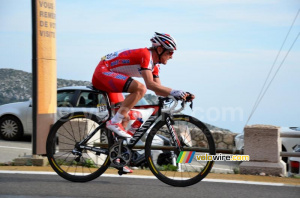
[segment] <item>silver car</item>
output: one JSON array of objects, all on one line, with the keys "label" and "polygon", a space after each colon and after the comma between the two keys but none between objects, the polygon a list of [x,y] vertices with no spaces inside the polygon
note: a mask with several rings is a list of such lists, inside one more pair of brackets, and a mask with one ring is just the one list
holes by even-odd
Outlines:
[{"label": "silver car", "polygon": [[[288,175],[289,176],[295,176],[300,177],[300,157],[290,157],[288,161],[289,166]],[[300,153],[300,144],[298,145],[294,148],[294,152]]]},{"label": "silver car", "polygon": [[[56,120],[67,114],[78,111],[90,112],[96,114],[101,117],[106,116],[108,113],[102,110],[100,111],[98,109],[102,107],[96,106],[104,99],[102,94],[94,90],[90,87],[82,86],[75,86],[71,87],[65,87],[57,89],[57,109]],[[17,140],[21,138],[24,134],[28,135],[32,134],[32,100],[23,102],[13,103],[2,105],[0,107],[0,135],[3,139],[8,140]],[[138,102],[137,106],[144,105],[148,105],[148,102],[143,98]]]}]

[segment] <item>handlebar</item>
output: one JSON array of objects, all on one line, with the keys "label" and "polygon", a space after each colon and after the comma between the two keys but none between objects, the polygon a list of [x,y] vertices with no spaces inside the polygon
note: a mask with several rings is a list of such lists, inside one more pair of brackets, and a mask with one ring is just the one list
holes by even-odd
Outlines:
[{"label": "handlebar", "polygon": [[176,97],[169,95],[168,97],[164,98],[164,100],[171,99],[174,101],[174,105],[173,105],[169,108],[163,109],[160,111],[164,113],[168,113],[172,114],[177,113],[181,111],[185,108],[186,104],[186,101],[183,100],[182,103],[181,108],[175,110],[175,109],[178,104],[178,100],[174,98]]}]

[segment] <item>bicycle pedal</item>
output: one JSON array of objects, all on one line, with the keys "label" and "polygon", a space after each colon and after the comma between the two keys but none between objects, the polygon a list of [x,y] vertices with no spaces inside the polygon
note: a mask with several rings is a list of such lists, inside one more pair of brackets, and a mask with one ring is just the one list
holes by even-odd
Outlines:
[{"label": "bicycle pedal", "polygon": [[127,174],[127,172],[122,171],[124,170],[119,170],[118,173],[121,177],[123,174]]}]

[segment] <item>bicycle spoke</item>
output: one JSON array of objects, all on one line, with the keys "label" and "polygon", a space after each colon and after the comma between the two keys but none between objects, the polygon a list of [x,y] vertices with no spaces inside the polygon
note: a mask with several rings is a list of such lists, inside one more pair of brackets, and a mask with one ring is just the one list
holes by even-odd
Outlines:
[{"label": "bicycle spoke", "polygon": [[71,144],[63,142],[59,142],[62,144],[68,145],[75,146],[75,144]]},{"label": "bicycle spoke", "polygon": [[[60,122],[60,120],[52,127],[47,140],[47,155],[51,166],[59,175],[71,181],[89,181],[101,175],[108,167],[110,163],[108,160],[108,156],[104,154],[96,154],[96,152],[91,150],[89,147],[96,148],[100,148],[93,146],[97,143],[101,143],[101,137],[108,134],[104,133],[101,135],[101,130],[99,126],[98,119],[95,115],[86,116],[85,113],[77,112],[69,117],[64,117]],[[107,141],[107,148],[114,143],[112,138],[104,137]],[[78,145],[80,142],[84,142],[84,137],[88,137],[91,133],[92,135],[86,144]],[[90,149],[88,151],[84,148]]]},{"label": "bicycle spoke", "polygon": [[[152,135],[147,140],[147,150],[151,152],[146,154],[151,157],[151,161],[149,162],[151,171],[162,181],[168,184],[178,186],[184,186],[191,185],[197,181],[203,179],[211,168],[212,163],[205,161],[197,161],[195,155],[201,150],[207,149],[209,153],[215,153],[215,149],[212,137],[207,135],[208,132],[203,132],[208,129],[201,123],[199,124],[197,120],[182,117],[177,115],[171,130],[167,123],[168,122],[161,122],[155,125],[150,133]],[[158,145],[159,135],[163,135],[164,145]],[[177,141],[180,141],[181,148],[177,147]],[[170,147],[175,147],[171,151]],[[160,152],[157,148],[162,149]],[[176,133],[173,136],[173,131]],[[166,145],[168,141],[170,143]]]},{"label": "bicycle spoke", "polygon": [[[76,142],[76,140],[75,139],[73,140],[64,135],[59,133],[59,132],[58,135],[65,137],[66,139],[69,139],[70,141],[73,141]],[[75,141],[74,140],[75,140]]]},{"label": "bicycle spoke", "polygon": [[71,131],[73,132],[73,136],[76,143],[77,142],[76,138],[74,134],[74,131],[72,126],[72,122],[71,121],[69,122],[71,129]]},{"label": "bicycle spoke", "polygon": [[[79,119],[77,119],[77,121],[79,132],[79,137],[81,141],[81,132],[80,128]],[[81,121],[83,120],[82,118]]]},{"label": "bicycle spoke", "polygon": [[[63,126],[63,127],[68,134],[72,137],[73,137],[73,138],[76,143],[76,140],[74,136],[72,136],[70,132],[66,129],[64,125]],[[73,141],[73,140],[72,139],[72,141]]]}]

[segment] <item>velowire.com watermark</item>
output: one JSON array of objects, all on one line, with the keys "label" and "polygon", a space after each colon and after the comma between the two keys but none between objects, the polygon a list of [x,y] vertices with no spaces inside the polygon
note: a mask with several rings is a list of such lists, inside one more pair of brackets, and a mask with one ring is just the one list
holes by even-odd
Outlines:
[{"label": "velowire.com watermark", "polygon": [[[250,156],[248,155],[233,155],[223,154],[221,153],[217,155],[211,155],[208,153],[203,154],[199,155],[195,155],[196,151],[181,151],[177,159],[177,163],[191,163],[193,160],[194,159],[197,161],[248,161],[250,160]],[[194,157],[195,156],[195,159]]]},{"label": "velowire.com watermark", "polygon": [[250,160],[250,156],[248,155],[226,155],[219,153],[221,154],[215,155],[211,155],[207,153],[204,154],[206,155],[196,155],[195,157],[197,161],[248,161]]}]

